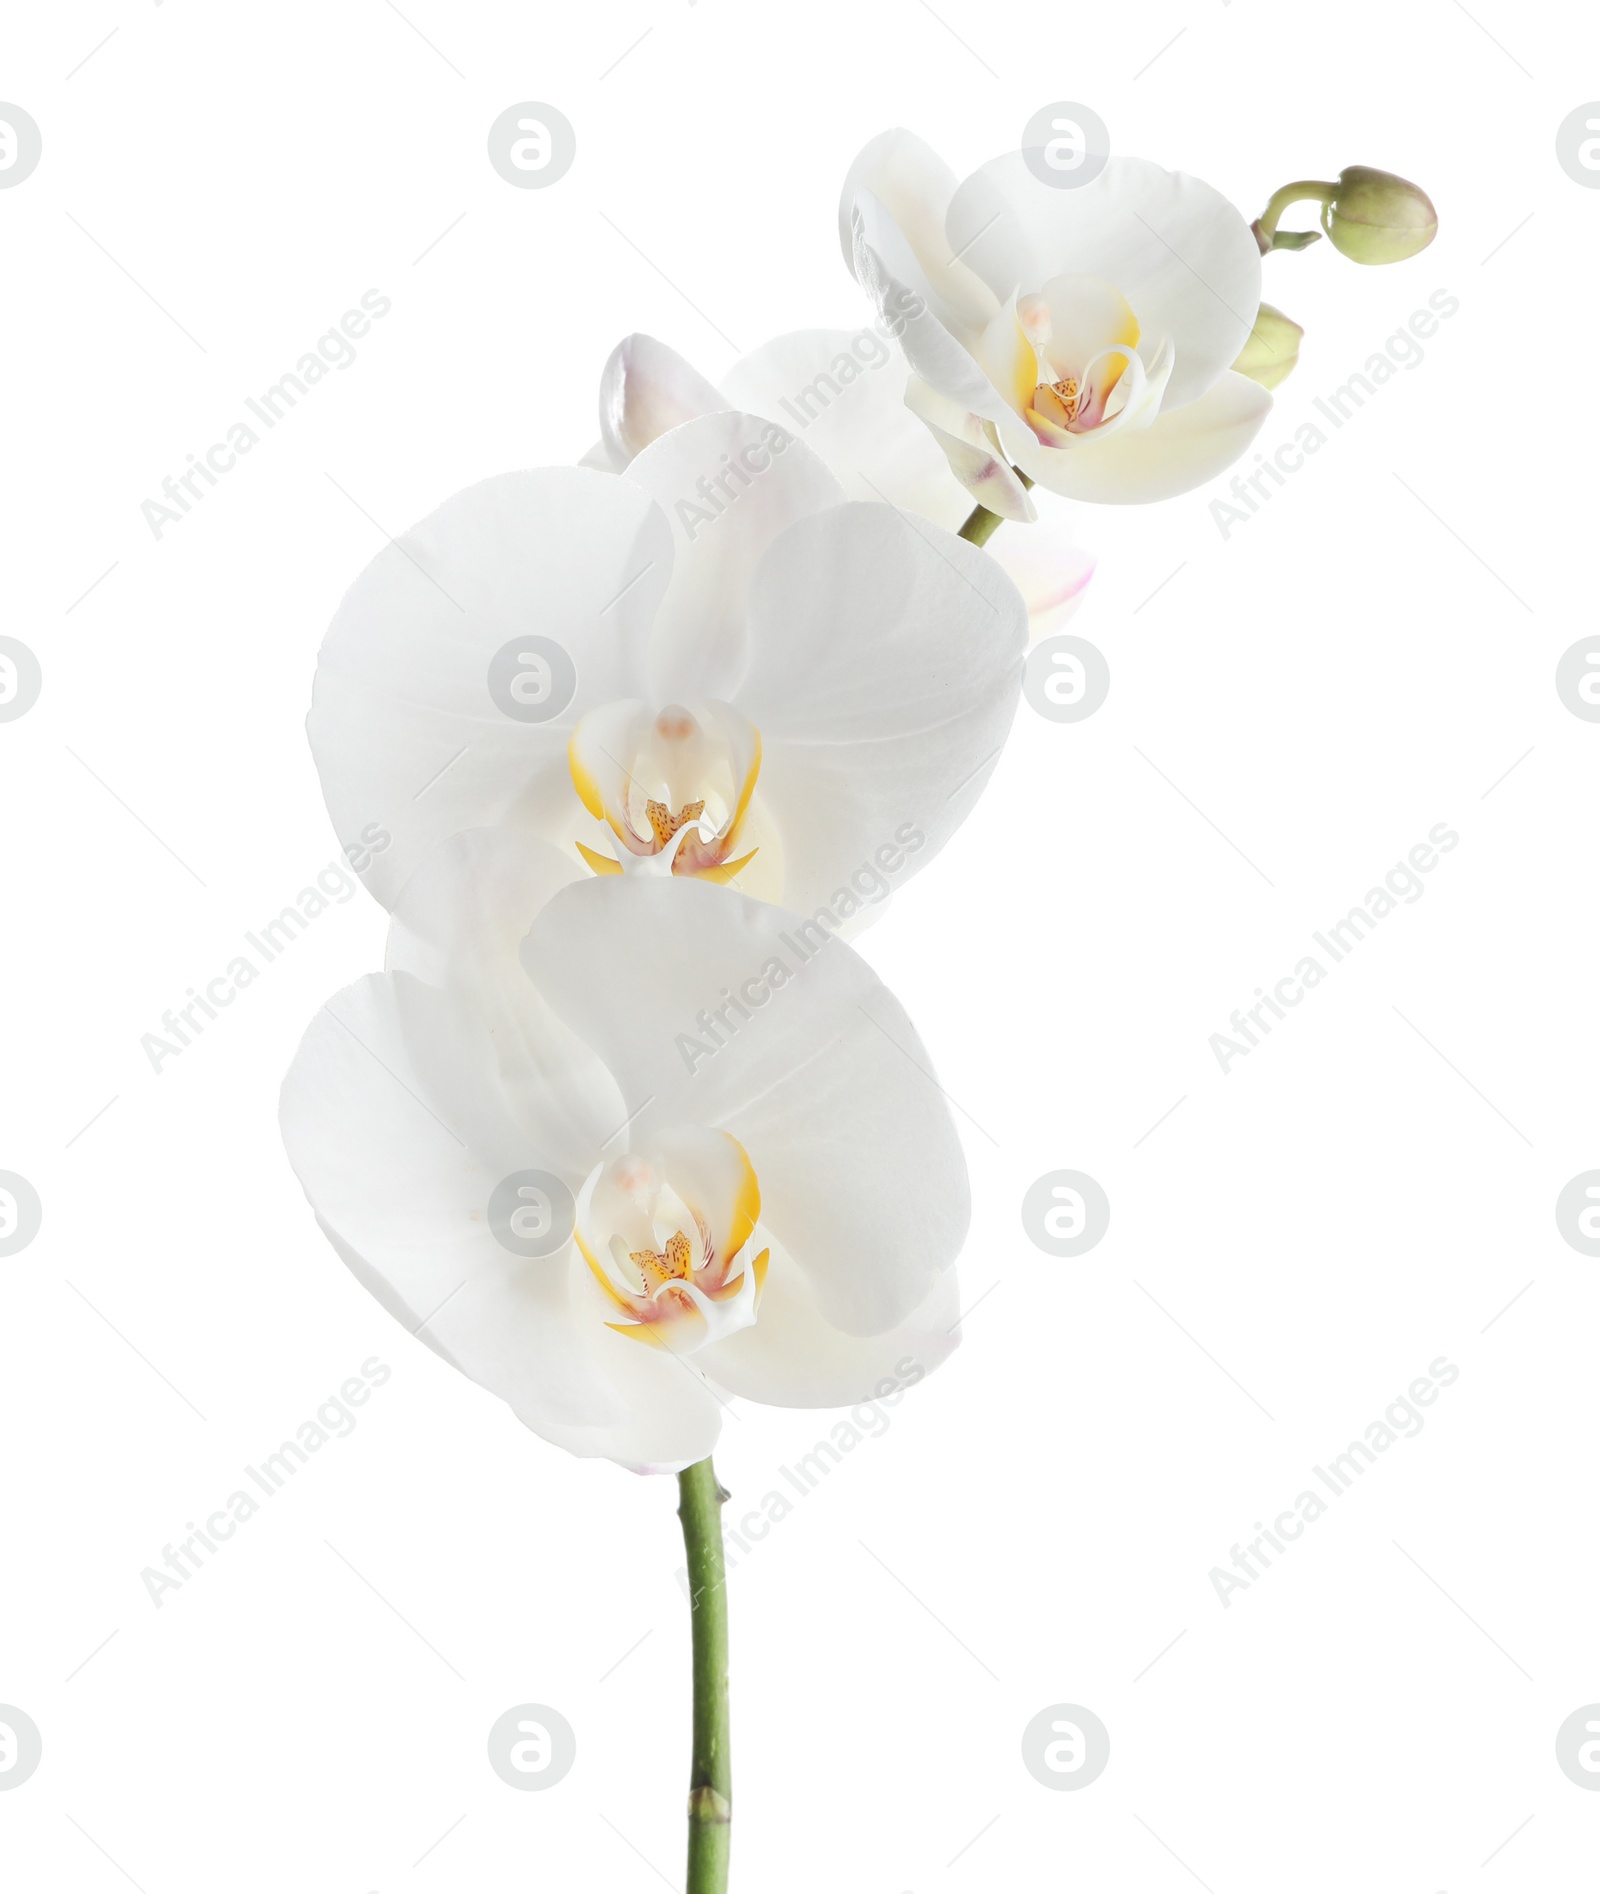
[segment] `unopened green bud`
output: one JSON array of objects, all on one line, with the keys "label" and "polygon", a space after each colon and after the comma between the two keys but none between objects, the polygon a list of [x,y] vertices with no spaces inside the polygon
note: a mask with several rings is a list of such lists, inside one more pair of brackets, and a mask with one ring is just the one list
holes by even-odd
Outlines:
[{"label": "unopened green bud", "polygon": [[1318,240],[1319,231],[1279,231],[1278,224],[1291,205],[1311,200],[1320,204],[1320,226],[1341,254],[1361,264],[1376,265],[1406,260],[1428,246],[1437,232],[1437,214],[1422,189],[1394,175],[1364,166],[1351,166],[1342,171],[1337,182],[1306,180],[1287,185],[1275,193],[1253,228],[1263,254],[1276,249],[1302,249]]},{"label": "unopened green bud", "polygon": [[1437,232],[1437,214],[1427,195],[1417,186],[1397,176],[1365,166],[1351,166],[1341,172],[1335,196],[1323,207],[1321,223],[1334,247],[1351,260],[1370,266],[1406,260],[1428,247]]},{"label": "unopened green bud", "polygon": [[1267,389],[1274,389],[1286,379],[1297,364],[1300,343],[1305,332],[1302,327],[1270,304],[1261,303],[1253,329],[1233,367],[1233,371],[1250,379]]}]

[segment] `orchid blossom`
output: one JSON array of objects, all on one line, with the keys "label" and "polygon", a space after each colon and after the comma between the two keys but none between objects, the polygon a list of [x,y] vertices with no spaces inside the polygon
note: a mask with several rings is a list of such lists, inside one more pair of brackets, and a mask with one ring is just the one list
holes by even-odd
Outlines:
[{"label": "orchid blossom", "polygon": [[926,1053],[900,1007],[850,947],[775,907],[691,879],[585,877],[548,844],[515,830],[478,831],[447,842],[411,879],[394,907],[386,971],[343,991],[313,1021],[283,1086],[281,1118],[290,1159],[335,1250],[390,1313],[554,1444],[644,1470],[682,1470],[710,1455],[729,1397],[800,1408],[855,1403],[932,1371],[956,1346],[955,1258],[968,1227],[969,1195],[959,1142]]},{"label": "orchid blossom", "polygon": [[1058,189],[1034,174],[1020,149],[990,161],[963,182],[918,137],[895,129],[868,143],[849,170],[840,202],[840,233],[846,261],[883,321],[895,329],[912,375],[906,398],[944,450],[953,471],[977,503],[1005,520],[1033,519],[1030,483],[1082,501],[1149,502],[1185,492],[1225,469],[1245,451],[1272,405],[1265,389],[1232,369],[1253,329],[1261,293],[1260,250],[1247,221],[1212,186],[1141,159],[1112,156],[1091,183]]},{"label": "orchid blossom", "polygon": [[507,825],[553,842],[596,874],[654,873],[724,882],[795,909],[860,908],[930,860],[976,801],[1005,741],[1019,696],[1027,616],[1017,589],[988,556],[943,528],[878,501],[852,502],[811,447],[770,420],[719,411],[661,433],[618,474],[566,467],[503,475],[459,494],[377,556],[345,597],[322,648],[308,730],[330,811],[341,837],[381,822],[393,844],[366,861],[363,879],[387,906],[434,847],[472,827]]}]

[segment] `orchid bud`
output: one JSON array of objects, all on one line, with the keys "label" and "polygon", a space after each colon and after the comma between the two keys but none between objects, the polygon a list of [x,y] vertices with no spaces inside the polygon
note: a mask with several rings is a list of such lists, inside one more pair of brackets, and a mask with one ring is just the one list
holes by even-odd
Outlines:
[{"label": "orchid bud", "polygon": [[1286,380],[1297,364],[1300,344],[1304,331],[1302,327],[1270,304],[1261,303],[1254,327],[1232,369],[1270,391]]},{"label": "orchid bud", "polygon": [[[1437,231],[1437,213],[1422,189],[1395,175],[1364,166],[1351,166],[1342,171],[1337,182],[1304,180],[1280,188],[1252,228],[1263,255],[1273,250],[1300,250],[1315,242],[1324,231],[1341,254],[1360,264],[1373,265],[1405,261],[1430,245]],[[1321,231],[1282,231],[1277,226],[1291,205],[1308,201],[1319,203]]]},{"label": "orchid bud", "polygon": [[1397,176],[1365,166],[1351,166],[1341,172],[1336,194],[1324,205],[1321,222],[1326,233],[1338,252],[1359,264],[1376,265],[1406,260],[1426,249],[1437,233],[1437,214],[1431,201],[1419,187]]}]

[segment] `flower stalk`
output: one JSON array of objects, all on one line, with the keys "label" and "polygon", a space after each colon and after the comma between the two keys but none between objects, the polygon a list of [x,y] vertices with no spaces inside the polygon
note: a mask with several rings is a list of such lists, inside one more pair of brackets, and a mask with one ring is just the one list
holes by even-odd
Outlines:
[{"label": "flower stalk", "polygon": [[1313,180],[1303,180],[1286,185],[1273,194],[1262,214],[1252,227],[1263,255],[1277,249],[1300,250],[1318,241],[1322,233],[1318,231],[1280,232],[1278,226],[1283,215],[1294,203],[1313,201],[1325,206],[1336,197],[1338,189],[1337,183]]},{"label": "flower stalk", "polygon": [[691,1600],[693,1723],[686,1894],[726,1894],[731,1843],[731,1783],[727,1599],[720,1508],[729,1496],[718,1481],[709,1456],[679,1473],[679,1513],[685,1545]]},{"label": "flower stalk", "polygon": [[[1004,517],[979,504],[971,512],[958,531],[958,536],[979,547],[984,546],[1003,521]],[[1019,469],[1013,469],[1025,490],[1034,486],[1034,481]]]},{"label": "flower stalk", "polygon": [[981,505],[975,507],[959,529],[958,536],[977,546],[982,547],[1002,523],[1002,516]]}]

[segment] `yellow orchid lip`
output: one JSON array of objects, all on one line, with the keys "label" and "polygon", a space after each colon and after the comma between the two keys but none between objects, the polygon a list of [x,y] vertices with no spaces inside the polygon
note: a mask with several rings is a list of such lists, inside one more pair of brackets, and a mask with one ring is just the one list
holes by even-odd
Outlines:
[{"label": "yellow orchid lip", "polygon": [[610,829],[612,856],[578,841],[579,854],[597,874],[616,874],[632,866],[656,864],[669,872],[726,881],[747,864],[755,850],[734,859],[734,851],[755,790],[762,759],[760,732],[729,705],[712,700],[693,709],[672,703],[655,712],[634,699],[599,706],[581,720],[568,742],[568,761],[573,784],[586,811]]},{"label": "yellow orchid lip", "polygon": [[618,1320],[604,1325],[620,1335],[685,1353],[753,1323],[764,1287],[770,1251],[747,1254],[760,1212],[759,1180],[742,1145],[725,1132],[690,1127],[662,1135],[649,1148],[597,1166],[578,1196],[575,1234],[580,1253]]}]

